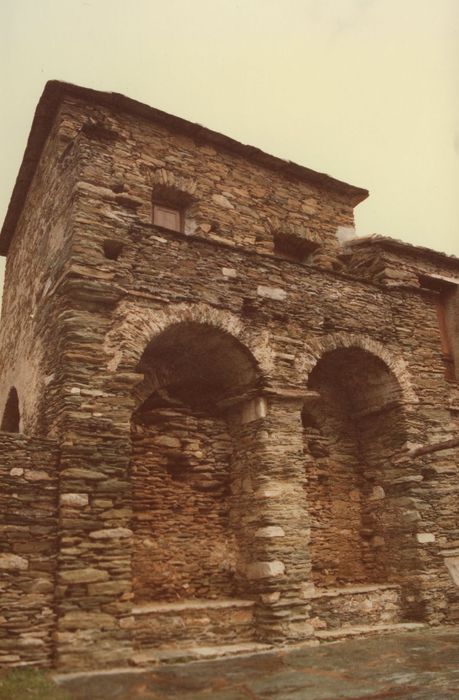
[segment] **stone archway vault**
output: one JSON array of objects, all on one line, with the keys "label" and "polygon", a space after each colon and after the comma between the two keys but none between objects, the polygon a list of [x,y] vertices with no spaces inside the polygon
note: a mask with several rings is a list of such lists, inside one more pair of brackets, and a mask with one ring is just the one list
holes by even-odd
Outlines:
[{"label": "stone archway vault", "polygon": [[145,347],[157,336],[173,325],[181,323],[193,323],[202,324],[223,331],[238,340],[254,357],[262,374],[267,378],[273,373],[275,353],[271,347],[269,331],[254,331],[247,326],[234,314],[203,303],[186,303],[174,304],[162,309],[153,309],[141,306],[137,302],[125,301],[118,306],[113,325],[105,340],[104,349],[108,357],[108,369],[113,372],[122,367],[134,370],[140,360]]},{"label": "stone archway vault", "polygon": [[408,410],[419,403],[406,363],[402,357],[394,351],[368,335],[356,333],[337,332],[306,342],[303,350],[297,358],[296,367],[303,386],[307,385],[309,375],[325,353],[335,350],[355,347],[365,351],[377,357],[384,362],[399,384],[404,404]]}]

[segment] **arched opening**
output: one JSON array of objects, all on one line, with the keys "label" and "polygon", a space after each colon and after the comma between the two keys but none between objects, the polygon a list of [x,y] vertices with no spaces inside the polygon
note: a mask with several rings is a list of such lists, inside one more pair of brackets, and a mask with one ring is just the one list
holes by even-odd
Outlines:
[{"label": "arched opening", "polygon": [[399,454],[406,439],[405,423],[399,384],[384,362],[370,353],[359,348],[342,348],[325,353],[311,373],[308,387],[317,393],[317,398],[308,403],[303,412],[304,444],[306,475],[305,484],[312,523],[311,546],[313,580],[318,587],[336,587],[357,584],[371,584],[398,581],[402,568],[404,529],[391,499],[394,456]]},{"label": "arched opening", "polygon": [[[238,571],[238,543],[237,539],[238,501],[232,495],[232,463],[233,443],[223,406],[233,397],[254,392],[260,381],[255,361],[247,349],[229,334],[210,326],[193,322],[183,322],[171,326],[154,339],[145,350],[138,367],[144,378],[136,390],[137,407],[131,421],[134,550],[132,566],[134,599],[138,616],[138,636],[144,648],[148,641],[146,610],[154,610],[155,624],[154,644],[156,648],[167,643],[169,637],[179,643],[189,636],[191,644],[194,636],[208,643],[219,636],[215,630],[225,626],[214,618],[220,600],[226,616],[230,615],[228,601],[244,598],[247,594]],[[231,633],[239,641],[246,633],[240,627],[248,621],[238,610],[238,619],[226,618],[226,635]],[[180,630],[171,632],[171,619],[163,616],[164,609],[180,617]],[[208,621],[200,627],[197,620],[190,621],[197,609],[201,610],[200,617]]]},{"label": "arched opening", "polygon": [[11,387],[6,403],[1,424],[1,431],[13,433],[18,433],[20,426],[20,420],[19,401],[17,391],[15,387]]}]

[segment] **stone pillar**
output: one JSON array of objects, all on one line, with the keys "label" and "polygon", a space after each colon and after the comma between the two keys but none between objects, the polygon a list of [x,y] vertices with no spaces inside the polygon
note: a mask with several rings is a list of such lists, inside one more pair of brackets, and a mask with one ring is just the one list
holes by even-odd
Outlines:
[{"label": "stone pillar", "polygon": [[[388,499],[395,512],[393,519],[394,538],[398,537],[400,564],[397,581],[402,585],[407,616],[434,624],[449,622],[455,623],[459,617],[459,598],[453,570],[453,561],[457,547],[457,534],[459,523],[457,504],[459,467],[454,449],[412,458],[406,451],[393,460],[391,467],[392,482],[387,485]],[[437,434],[439,440],[451,438],[455,431],[447,410],[424,406],[410,413],[410,426],[409,441],[405,448],[426,444],[426,436]]]},{"label": "stone pillar", "polygon": [[432,422],[439,433],[444,431],[445,438],[452,436],[448,433],[449,416],[446,411],[436,408],[416,406],[407,412],[408,432],[408,441],[380,471],[384,495],[383,527],[387,556],[389,581],[401,585],[404,614],[408,620],[417,620],[437,624],[448,621],[454,596],[454,584],[443,555],[444,550],[456,548],[457,521],[452,513],[458,511],[454,507],[457,497],[457,483],[458,469],[453,452],[445,451],[442,456],[432,455],[410,456],[409,449],[426,443],[426,435],[434,431],[429,426]]},{"label": "stone pillar", "polygon": [[57,442],[44,438],[0,432],[0,611],[0,668],[7,666],[48,666],[52,664],[53,646],[53,635],[55,624],[54,595],[57,541],[56,511],[57,491],[57,479],[56,474],[59,455]]},{"label": "stone pillar", "polygon": [[234,455],[232,469],[232,524],[238,536],[240,552],[238,572],[242,594],[256,599],[256,630],[259,641],[274,643],[303,640],[313,636],[313,629],[308,621],[309,613],[308,599],[312,591],[309,549],[310,528],[303,485],[304,471],[301,412],[305,396],[294,390],[273,390],[230,409],[229,425],[234,439]]},{"label": "stone pillar", "polygon": [[130,389],[142,379],[142,375],[119,372],[108,377],[98,390],[80,388],[73,394],[86,410],[74,413],[69,420],[61,447],[59,483],[59,523],[60,543],[56,594],[57,626],[55,637],[56,665],[61,669],[75,669],[119,665],[127,662],[132,654],[132,584],[131,561],[132,539],[131,521],[132,509],[129,470],[131,448],[130,419],[133,407]]}]

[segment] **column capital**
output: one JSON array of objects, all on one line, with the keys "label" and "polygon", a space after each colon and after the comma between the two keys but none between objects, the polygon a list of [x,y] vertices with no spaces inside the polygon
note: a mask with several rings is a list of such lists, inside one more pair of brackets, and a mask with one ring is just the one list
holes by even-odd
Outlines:
[{"label": "column capital", "polygon": [[220,408],[225,409],[259,398],[263,398],[273,400],[286,401],[297,401],[302,403],[306,403],[314,401],[320,398],[319,392],[301,388],[285,386],[268,386],[260,388],[252,388],[245,392],[226,397],[216,403]]},{"label": "column capital", "polygon": [[276,399],[280,401],[296,401],[305,403],[319,399],[321,395],[317,392],[306,389],[293,387],[287,387],[265,387],[261,393],[269,399]]}]

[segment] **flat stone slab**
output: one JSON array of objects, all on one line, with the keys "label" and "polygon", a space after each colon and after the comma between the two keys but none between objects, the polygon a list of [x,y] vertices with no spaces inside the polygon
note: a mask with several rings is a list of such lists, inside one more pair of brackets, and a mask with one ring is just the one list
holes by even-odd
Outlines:
[{"label": "flat stone slab", "polygon": [[68,690],[73,700],[192,700],[357,700],[456,700],[459,696],[459,627],[444,627],[433,629],[416,629],[412,631],[362,639],[352,639],[333,644],[322,644],[316,647],[290,648],[230,658],[162,666],[147,670],[113,669],[107,672],[56,675],[55,679]]},{"label": "flat stone slab", "polygon": [[232,599],[224,600],[220,599],[214,600],[195,600],[171,602],[149,603],[139,605],[133,608],[133,614],[138,615],[154,613],[177,612],[192,610],[221,609],[231,608],[250,607],[254,607],[254,601],[243,599]]},{"label": "flat stone slab", "polygon": [[383,592],[389,590],[401,590],[400,586],[396,584],[371,584],[369,585],[355,585],[336,588],[323,588],[317,587],[311,594],[310,598],[325,598],[364,594],[376,592]]},{"label": "flat stone slab", "polygon": [[250,643],[231,644],[215,646],[200,646],[181,648],[168,648],[152,651],[140,652],[133,656],[133,663],[137,666],[142,666],[153,665],[157,663],[164,663],[192,661],[207,659],[212,659],[243,654],[252,654],[261,652],[270,649],[269,645],[248,642]]},{"label": "flat stone slab", "polygon": [[382,624],[372,625],[350,625],[328,630],[316,630],[315,635],[317,639],[324,641],[329,641],[343,639],[349,637],[354,637],[383,634],[396,633],[425,629],[427,626],[422,623],[410,623],[405,623]]}]

